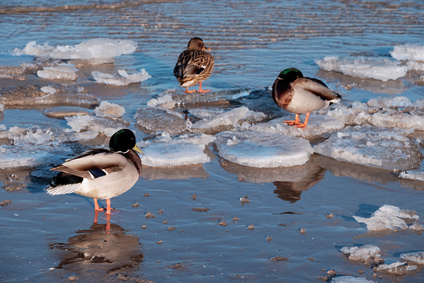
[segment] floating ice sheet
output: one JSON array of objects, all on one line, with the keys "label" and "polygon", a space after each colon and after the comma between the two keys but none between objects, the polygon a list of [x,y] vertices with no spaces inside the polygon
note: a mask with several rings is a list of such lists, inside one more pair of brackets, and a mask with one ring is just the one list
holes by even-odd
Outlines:
[{"label": "floating ice sheet", "polygon": [[142,69],[141,68],[140,73],[129,74],[124,70],[120,70],[119,69],[118,74],[109,74],[96,71],[93,71],[92,74],[93,77],[96,82],[105,84],[109,85],[124,86],[134,83],[137,83],[142,82],[152,77],[144,70],[146,69]]},{"label": "floating ice sheet", "polygon": [[128,127],[129,123],[123,120],[111,119],[100,117],[85,115],[78,115],[70,117],[65,117],[65,119],[72,130],[78,133],[85,133],[80,137],[83,139],[93,139],[100,134],[104,134],[105,136],[110,137],[119,129]]},{"label": "floating ice sheet", "polygon": [[55,47],[49,45],[47,42],[42,45],[38,44],[34,41],[27,43],[23,49],[15,49],[13,53],[15,55],[32,55],[44,60],[53,59],[81,59],[85,60],[96,59],[110,59],[125,54],[129,54],[135,51],[137,46],[135,41],[127,40],[119,40],[103,38],[91,39],[80,43],[74,46],[68,45],[59,45]]},{"label": "floating ice sheet", "polygon": [[340,58],[336,56],[331,57],[326,57],[322,60],[316,60],[316,62],[322,70],[329,71],[334,71],[343,73],[343,74],[366,79],[368,78],[380,80],[386,82],[389,80],[395,80],[406,75],[408,69],[406,66],[402,66],[400,62],[384,58],[367,58],[363,57],[355,58]]},{"label": "floating ice sheet", "polygon": [[375,281],[368,280],[364,278],[360,277],[348,276],[340,276],[332,278],[331,282],[334,283],[375,283]]},{"label": "floating ice sheet", "polygon": [[117,104],[108,102],[109,101],[102,101],[99,106],[94,109],[94,113],[99,117],[105,117],[118,118],[122,117],[125,113],[125,108]]},{"label": "floating ice sheet", "polygon": [[419,251],[417,252],[404,253],[399,256],[404,260],[413,262],[417,264],[424,264],[424,251]]},{"label": "floating ice sheet", "polygon": [[314,147],[315,152],[328,157],[331,157],[337,160],[368,166],[381,168],[391,170],[405,170],[418,167],[422,156],[416,144],[402,134],[406,132],[402,130],[380,128],[369,126],[362,127],[356,126],[350,127],[336,133],[332,134],[330,138],[319,144]]},{"label": "floating ice sheet", "polygon": [[191,123],[183,118],[180,113],[173,111],[152,107],[140,108],[136,113],[135,118],[137,123],[141,128],[148,133],[166,132],[173,135],[182,133],[186,131],[189,127]]},{"label": "floating ice sheet", "polygon": [[41,70],[37,71],[37,75],[41,78],[49,79],[70,80],[75,80],[77,79],[77,75],[78,69],[72,64],[68,64],[62,63],[52,67],[45,67]]},{"label": "floating ice sheet", "polygon": [[382,264],[376,267],[374,267],[374,271],[376,271],[400,276],[417,269],[417,265],[409,265],[405,262],[394,262],[390,264]]},{"label": "floating ice sheet", "polygon": [[254,131],[235,132],[229,131],[218,133],[216,142],[218,154],[225,159],[238,164],[246,166],[263,168],[276,167],[288,167],[297,165],[301,165],[307,162],[313,151],[309,141],[300,138],[278,134],[267,133]]},{"label": "floating ice sheet", "polygon": [[205,146],[215,140],[214,136],[206,135],[183,135],[176,138],[172,138],[167,134],[163,134],[154,140],[149,140],[138,143],[143,149],[144,155],[141,156],[142,162],[143,165],[155,167],[170,167],[200,164],[211,161],[210,159],[204,152]]},{"label": "floating ice sheet", "polygon": [[250,111],[247,107],[244,106],[233,109],[227,110],[190,109],[191,114],[200,120],[193,123],[190,129],[195,132],[214,132],[231,129],[235,127],[240,126],[245,122],[250,123],[257,122],[261,121],[266,118],[265,114],[258,112]]},{"label": "floating ice sheet", "polygon": [[423,181],[424,183],[424,172],[419,170],[409,170],[400,173],[399,177],[403,179],[408,179],[412,180]]},{"label": "floating ice sheet", "polygon": [[424,46],[416,44],[407,44],[403,45],[400,45],[394,46],[393,50],[390,53],[392,57],[398,60],[407,60],[420,61],[424,61]]},{"label": "floating ice sheet", "polygon": [[370,245],[365,245],[360,247],[356,246],[350,247],[343,247],[340,251],[347,255],[350,260],[357,261],[361,261],[368,264],[371,260],[372,261],[377,263],[382,261],[380,253],[380,248],[376,246]]},{"label": "floating ice sheet", "polygon": [[[301,137],[306,138],[314,136],[319,136],[323,134],[333,132],[344,128],[345,124],[342,120],[336,119],[326,115],[311,114],[309,120],[308,124],[306,128],[302,129],[287,125],[283,120],[288,120],[287,117],[280,118],[272,120],[266,123],[260,124],[256,124],[250,127],[250,129],[256,131],[260,131],[270,133],[278,133],[284,135],[289,135]],[[304,118],[301,114],[301,121]]]},{"label": "floating ice sheet", "polygon": [[[362,223],[366,223],[368,231],[375,231],[390,230],[397,231],[409,229],[416,230],[420,230],[419,226],[421,226],[421,230],[423,230],[422,226],[418,224],[419,217],[415,211],[411,210],[403,210],[398,207],[390,205],[383,205],[376,211],[372,214],[370,218],[366,218],[358,216],[353,216],[356,221]],[[407,224],[404,219],[408,219],[414,223],[411,224]]]}]

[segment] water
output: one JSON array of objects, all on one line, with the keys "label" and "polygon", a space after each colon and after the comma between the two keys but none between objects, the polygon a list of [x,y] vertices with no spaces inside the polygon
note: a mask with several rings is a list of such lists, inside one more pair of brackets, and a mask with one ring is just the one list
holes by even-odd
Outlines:
[{"label": "water", "polygon": [[[423,218],[423,182],[400,180],[393,172],[340,161],[314,154],[306,164],[287,168],[257,168],[241,166],[219,158],[215,144],[209,144],[204,151],[210,161],[203,164],[167,168],[144,167],[142,179],[129,191],[111,201],[116,210],[111,217],[111,232],[104,232],[107,220],[103,214],[98,215],[98,225],[93,225],[93,201],[76,195],[50,196],[42,191],[52,174],[47,170],[65,158],[92,146],[103,146],[104,138],[75,142],[73,137],[63,136],[71,128],[65,120],[49,118],[42,114],[47,107],[29,101],[28,106],[6,105],[2,123],[8,131],[15,126],[25,129],[40,128],[50,132],[54,138],[46,144],[14,140],[17,160],[46,148],[43,164],[35,168],[3,170],[0,175],[3,188],[0,192],[0,201],[8,199],[13,202],[0,208],[0,225],[3,248],[0,252],[0,282],[58,282],[78,277],[81,282],[109,282],[146,279],[158,282],[240,281],[263,282],[310,282],[327,275],[326,270],[335,269],[337,279],[347,276],[387,282],[394,281],[421,282],[422,264],[417,270],[394,275],[373,271],[369,264],[349,261],[340,251],[341,247],[371,244],[379,247],[386,263],[398,262],[402,253],[424,250],[421,232],[410,231],[370,233],[364,224],[357,223],[352,216],[368,217],[384,203],[413,210]],[[40,79],[33,73],[17,75],[17,79],[0,79],[2,98],[6,88],[15,91],[21,87],[50,85],[74,93],[81,87],[100,101],[108,101],[124,107],[126,111],[122,118],[135,130],[139,141],[153,138],[137,126],[134,114],[152,99],[168,92],[178,97],[182,93],[172,73],[177,57],[193,35],[204,39],[216,61],[214,73],[203,85],[212,91],[203,101],[185,104],[173,110],[200,109],[215,111],[248,105],[249,109],[279,117],[286,114],[274,105],[266,92],[280,71],[288,67],[298,67],[305,75],[322,79],[348,102],[367,102],[370,98],[404,96],[414,102],[424,98],[423,70],[411,70],[401,79],[386,81],[358,78],[333,71],[321,71],[316,61],[328,56],[339,56],[340,60],[363,58],[394,60],[390,55],[395,45],[423,44],[424,4],[420,1],[239,1],[88,1],[0,1],[0,66],[15,66],[34,61],[34,56],[12,56],[13,49],[23,49],[28,42],[35,41],[39,44],[72,46],[94,38],[134,40],[137,44],[137,51],[115,58],[113,63],[80,67],[77,81]],[[95,83],[90,72],[116,73],[120,68],[134,74],[144,68],[153,77],[138,84],[117,87]],[[411,139],[422,153],[423,132],[415,130]],[[275,262],[271,260],[275,255],[288,259]],[[155,218],[146,218],[146,212],[154,213]],[[250,94],[240,98],[239,93]],[[312,139],[312,145],[321,141]]]}]

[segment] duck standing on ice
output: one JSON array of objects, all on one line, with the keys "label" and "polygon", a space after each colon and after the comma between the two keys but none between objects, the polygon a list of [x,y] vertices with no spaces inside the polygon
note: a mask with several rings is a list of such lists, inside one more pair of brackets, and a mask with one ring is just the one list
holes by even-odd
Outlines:
[{"label": "duck standing on ice", "polygon": [[51,169],[53,171],[60,171],[57,176],[53,179],[49,187],[46,189],[48,194],[53,195],[58,195],[74,193],[84,196],[93,198],[96,212],[104,210],[98,206],[97,199],[106,199],[107,207],[106,214],[111,215],[111,198],[122,194],[127,191],[136,183],[140,176],[141,172],[141,160],[137,153],[142,151],[137,147],[135,135],[131,130],[125,129],[121,129],[111,137],[109,145],[110,150],[104,149],[92,149],[87,151],[76,157],[67,160],[62,164]]},{"label": "duck standing on ice", "polygon": [[189,91],[188,87],[194,86],[195,84],[199,84],[199,93],[209,92],[211,90],[202,90],[202,82],[208,78],[211,74],[213,70],[214,64],[214,60],[211,54],[204,50],[211,50],[206,47],[202,39],[198,37],[192,37],[188,44],[187,50],[184,50],[179,56],[176,64],[174,68],[174,75],[177,79],[181,87],[185,87],[186,89],[185,93],[190,93],[195,92],[195,90]]},{"label": "duck standing on ice", "polygon": [[[310,112],[318,110],[327,107],[332,103],[337,103],[341,97],[339,94],[331,90],[320,80],[313,78],[304,77],[300,70],[293,68],[289,68],[280,72],[272,87],[272,96],[276,104],[285,110],[296,114],[295,121],[283,121],[289,125],[304,129],[306,127],[308,122]],[[306,114],[306,117],[304,123],[300,123],[299,114]]]}]

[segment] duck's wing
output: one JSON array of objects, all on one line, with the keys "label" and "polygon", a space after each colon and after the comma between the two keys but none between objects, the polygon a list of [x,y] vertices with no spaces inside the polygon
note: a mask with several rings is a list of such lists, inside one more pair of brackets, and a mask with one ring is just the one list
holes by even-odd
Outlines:
[{"label": "duck's wing", "polygon": [[119,153],[115,153],[105,149],[97,149],[93,150],[87,151],[80,155],[74,158],[66,160],[64,163],[49,170],[58,171],[66,173],[70,175],[76,176],[81,178],[92,179],[98,178],[111,173],[121,170],[125,167],[128,162],[124,155]]},{"label": "duck's wing", "polygon": [[308,91],[314,94],[322,99],[326,101],[336,100],[341,97],[339,94],[331,90],[321,81],[317,79],[313,78],[303,77],[305,78],[300,78],[295,81],[295,87],[300,87],[307,91]]},{"label": "duck's wing", "polygon": [[209,77],[212,72],[214,64],[214,60],[211,54],[207,52],[203,51],[194,51],[184,50],[180,55],[176,64],[174,68],[174,75],[177,79],[182,81],[186,78],[191,78],[195,76]]}]

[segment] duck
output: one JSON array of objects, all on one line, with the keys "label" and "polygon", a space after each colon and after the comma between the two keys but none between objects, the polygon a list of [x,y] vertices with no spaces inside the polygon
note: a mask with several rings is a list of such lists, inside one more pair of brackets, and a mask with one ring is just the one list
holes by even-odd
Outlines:
[{"label": "duck", "polygon": [[99,207],[98,203],[98,199],[105,199],[107,206],[105,214],[110,216],[111,212],[111,198],[115,197],[124,193],[133,187],[140,177],[142,165],[138,153],[143,154],[142,150],[136,145],[136,139],[134,133],[128,129],[120,129],[111,136],[109,143],[109,149],[102,148],[92,149],[88,150],[77,156],[67,160],[63,163],[49,170],[60,172],[51,180],[50,185],[46,190],[49,195],[60,195],[73,193],[94,199],[94,204],[96,213],[105,209]]},{"label": "duck", "polygon": [[[285,110],[296,114],[295,120],[283,121],[289,125],[303,129],[307,126],[310,113],[326,107],[333,103],[337,103],[341,97],[339,94],[329,89],[325,83],[318,79],[314,78],[304,77],[301,71],[295,68],[289,68],[280,72],[272,87],[272,96],[275,103],[280,107]],[[300,121],[299,114],[307,114],[304,123]]]},{"label": "duck", "polygon": [[209,78],[212,73],[214,66],[214,58],[210,53],[206,51],[211,49],[206,47],[202,39],[198,37],[192,37],[188,43],[187,48],[179,56],[176,64],[174,68],[174,75],[177,79],[180,86],[186,88],[185,93],[189,93],[196,92],[195,90],[189,90],[188,88],[197,84],[199,84],[199,88],[197,92],[204,93],[211,91],[202,89],[202,82]]}]

